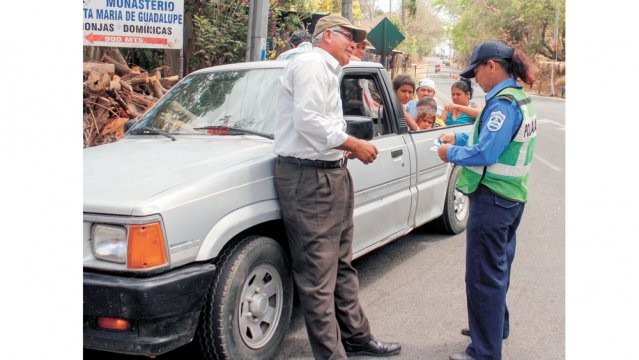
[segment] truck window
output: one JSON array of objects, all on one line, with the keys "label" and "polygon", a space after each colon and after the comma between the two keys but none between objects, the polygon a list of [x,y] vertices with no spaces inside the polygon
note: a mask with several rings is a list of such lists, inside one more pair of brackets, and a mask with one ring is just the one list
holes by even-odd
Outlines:
[{"label": "truck window", "polygon": [[344,115],[359,116],[367,117],[373,119],[374,129],[374,136],[379,136],[391,133],[392,128],[388,122],[389,117],[384,114],[384,101],[380,91],[378,85],[373,76],[369,75],[345,75],[342,80],[341,87],[341,97]]}]

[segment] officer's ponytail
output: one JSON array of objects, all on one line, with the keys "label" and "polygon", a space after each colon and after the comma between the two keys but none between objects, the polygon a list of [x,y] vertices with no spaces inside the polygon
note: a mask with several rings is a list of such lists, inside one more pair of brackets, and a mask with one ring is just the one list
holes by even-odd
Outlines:
[{"label": "officer's ponytail", "polygon": [[517,49],[515,49],[511,59],[509,72],[516,78],[518,78],[525,83],[532,87],[536,79],[532,73],[532,68],[531,63],[527,56],[524,53]]}]

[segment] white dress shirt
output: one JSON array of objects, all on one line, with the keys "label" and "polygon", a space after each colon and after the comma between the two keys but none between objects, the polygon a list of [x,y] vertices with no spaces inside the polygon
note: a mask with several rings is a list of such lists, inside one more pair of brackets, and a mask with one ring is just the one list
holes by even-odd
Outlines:
[{"label": "white dress shirt", "polygon": [[277,120],[275,133],[274,150],[278,155],[294,157],[304,159],[334,161],[343,158],[344,151],[333,148],[341,145],[347,140],[346,123],[343,117],[339,78],[341,71],[341,67],[336,59],[323,49],[314,46],[312,51],[301,54],[288,63],[280,75],[279,81],[276,112]]}]

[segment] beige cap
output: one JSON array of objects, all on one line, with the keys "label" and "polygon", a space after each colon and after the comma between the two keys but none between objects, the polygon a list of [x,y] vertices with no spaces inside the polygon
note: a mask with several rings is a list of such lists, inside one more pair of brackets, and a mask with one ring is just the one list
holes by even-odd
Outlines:
[{"label": "beige cap", "polygon": [[356,27],[347,19],[343,17],[336,14],[329,14],[319,19],[316,24],[313,35],[314,37],[320,34],[326,30],[330,29],[334,27],[339,26],[352,30],[353,34],[352,38],[354,42],[358,43],[366,40],[367,35],[367,31],[360,28]]}]

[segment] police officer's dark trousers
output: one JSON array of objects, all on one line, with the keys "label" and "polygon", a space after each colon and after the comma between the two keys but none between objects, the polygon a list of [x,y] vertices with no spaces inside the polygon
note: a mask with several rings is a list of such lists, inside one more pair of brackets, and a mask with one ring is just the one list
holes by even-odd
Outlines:
[{"label": "police officer's dark trousers", "polygon": [[357,272],[352,266],[353,209],[354,205],[352,180],[345,166],[337,168],[321,168],[282,163],[278,160],[275,169],[275,183],[279,198],[285,227],[290,248],[294,280],[297,287],[309,339],[315,359],[348,359],[341,341],[347,339],[357,342],[368,342],[371,338],[369,323],[359,303],[358,296],[359,286]]},{"label": "police officer's dark trousers", "polygon": [[478,360],[501,360],[502,339],[508,336],[509,329],[508,314],[506,303],[506,296],[509,285],[511,268],[516,246],[516,231],[522,217],[525,204],[505,199],[495,194],[480,184],[476,191],[469,195],[470,211],[467,229],[466,274],[466,286],[468,317],[471,336],[471,343],[466,350],[469,355]]}]

